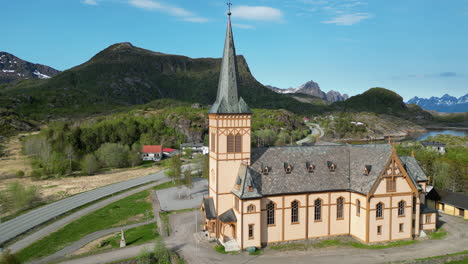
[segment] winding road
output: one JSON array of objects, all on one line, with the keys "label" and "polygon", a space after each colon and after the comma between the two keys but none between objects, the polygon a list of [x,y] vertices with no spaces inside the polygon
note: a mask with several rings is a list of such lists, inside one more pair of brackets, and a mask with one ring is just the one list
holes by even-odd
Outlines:
[{"label": "winding road", "polygon": [[[117,183],[78,194],[68,198],[43,206],[21,215],[11,220],[0,224],[0,245],[15,238],[20,235],[38,226],[56,218],[72,210],[100,199],[107,197],[125,190],[156,181],[161,180],[166,177],[163,171],[142,177]],[[25,246],[14,246],[9,248],[14,252],[24,247]],[[53,226],[54,231],[60,227]],[[83,213],[82,209],[77,213]]]},{"label": "winding road", "polygon": [[304,138],[296,142],[297,145],[303,145],[301,144],[310,142],[310,138],[309,137],[310,135],[315,136],[319,136],[319,138],[322,138],[325,134],[323,130],[320,126],[319,124],[314,123],[310,123],[306,122],[305,125],[311,130],[311,134]]}]

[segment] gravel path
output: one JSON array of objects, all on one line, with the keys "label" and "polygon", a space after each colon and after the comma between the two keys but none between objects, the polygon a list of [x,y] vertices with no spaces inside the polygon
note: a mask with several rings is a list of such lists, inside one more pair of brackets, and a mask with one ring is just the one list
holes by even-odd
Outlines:
[{"label": "gravel path", "polygon": [[[163,171],[161,172],[130,180],[113,184],[76,195],[41,207],[19,216],[9,221],[0,224],[0,245],[20,235],[33,228],[64,214],[69,211],[92,202],[119,192],[141,185],[166,178]],[[57,229],[56,225],[54,230]]]},{"label": "gravel path", "polygon": [[201,204],[204,196],[208,196],[208,182],[206,179],[194,178],[193,181],[193,186],[190,190],[185,186],[176,187],[167,189],[159,190],[156,192],[160,204],[161,210],[165,211],[182,210],[180,209],[198,208]]}]

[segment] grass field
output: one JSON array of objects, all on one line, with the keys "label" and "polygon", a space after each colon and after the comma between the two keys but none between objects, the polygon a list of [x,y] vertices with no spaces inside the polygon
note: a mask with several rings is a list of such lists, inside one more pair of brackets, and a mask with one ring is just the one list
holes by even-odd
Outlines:
[{"label": "grass field", "polygon": [[368,245],[357,242],[349,241],[345,241],[338,239],[328,239],[330,240],[325,240],[314,243],[290,243],[273,245],[268,248],[275,250],[281,251],[285,251],[300,250],[300,251],[307,250],[313,248],[340,247],[350,247],[368,249],[381,249],[408,245],[416,243],[416,240],[410,240],[398,241],[382,244]]},{"label": "grass field", "polygon": [[443,239],[447,234],[447,232],[442,229],[438,229],[434,232],[430,233],[428,233],[428,237],[431,239],[440,240],[438,239]]},{"label": "grass field", "polygon": [[121,226],[144,221],[148,216],[152,218],[153,216],[151,203],[149,199],[150,191],[143,191],[108,205],[73,222],[44,238],[21,250],[17,255],[22,262],[46,256],[58,251],[89,234],[104,229]]}]

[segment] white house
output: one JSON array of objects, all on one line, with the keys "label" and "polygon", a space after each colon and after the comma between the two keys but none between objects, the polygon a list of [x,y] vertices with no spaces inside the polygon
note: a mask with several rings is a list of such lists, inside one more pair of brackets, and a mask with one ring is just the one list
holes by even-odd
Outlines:
[{"label": "white house", "polygon": [[150,160],[155,161],[160,161],[162,158],[163,153],[161,145],[144,145],[142,149],[142,159],[146,161]]}]

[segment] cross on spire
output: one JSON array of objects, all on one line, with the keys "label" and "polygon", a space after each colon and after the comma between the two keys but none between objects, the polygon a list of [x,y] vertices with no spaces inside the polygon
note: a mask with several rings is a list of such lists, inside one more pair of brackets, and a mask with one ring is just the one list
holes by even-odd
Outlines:
[{"label": "cross on spire", "polygon": [[228,15],[229,17],[232,13],[231,12],[231,8],[232,4],[230,0],[227,4],[228,8]]}]

